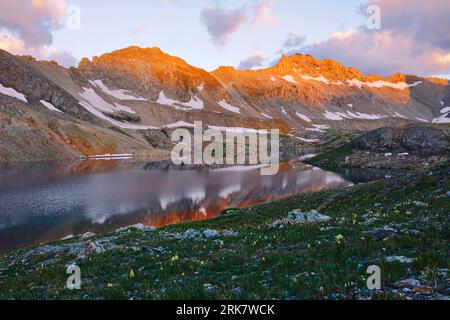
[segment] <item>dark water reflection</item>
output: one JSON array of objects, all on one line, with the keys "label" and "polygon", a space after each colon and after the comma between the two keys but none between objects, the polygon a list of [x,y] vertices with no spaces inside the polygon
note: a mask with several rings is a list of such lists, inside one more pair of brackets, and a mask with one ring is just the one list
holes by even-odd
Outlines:
[{"label": "dark water reflection", "polygon": [[260,169],[180,169],[151,166],[131,161],[81,161],[57,166],[53,164],[32,164],[0,169],[0,251],[5,252],[14,249],[55,240],[88,232],[102,233],[112,231],[120,227],[140,223],[147,225],[160,226],[186,221],[200,220],[214,217],[224,209],[232,207],[247,207],[257,203],[304,192],[349,185],[351,182],[340,175],[305,165],[299,162],[292,162],[281,165],[279,174],[275,176],[260,176]]}]

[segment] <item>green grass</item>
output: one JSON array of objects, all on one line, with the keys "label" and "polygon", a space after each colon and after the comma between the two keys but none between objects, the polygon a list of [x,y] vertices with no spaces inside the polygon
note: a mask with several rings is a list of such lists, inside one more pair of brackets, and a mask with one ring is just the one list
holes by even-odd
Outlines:
[{"label": "green grass", "polygon": [[[397,280],[416,276],[425,271],[431,279],[438,281],[437,268],[448,268],[448,217],[450,202],[445,193],[450,189],[449,168],[447,164],[433,171],[433,175],[417,174],[342,189],[303,194],[278,201],[263,204],[214,219],[165,227],[153,232],[132,231],[115,234],[113,242],[124,247],[93,256],[77,263],[82,271],[82,289],[78,291],[66,290],[66,265],[75,258],[61,252],[58,263],[40,266],[49,256],[38,256],[26,264],[19,262],[26,250],[22,250],[0,257],[0,299],[267,299],[290,299],[355,298],[355,292],[365,288],[366,267],[375,263],[381,266],[383,286],[387,287]],[[332,220],[325,223],[292,226],[281,230],[269,229],[268,225],[277,219],[284,218],[291,209],[310,210],[327,202],[321,213],[331,216]],[[179,240],[168,237],[169,233],[178,233],[190,229],[202,230],[208,228],[218,230],[233,230],[239,234],[234,237],[221,237],[207,241]],[[368,233],[374,228],[387,225],[396,225],[395,229],[418,229],[419,235],[402,234],[400,238],[387,241],[371,241]],[[386,263],[385,258],[391,254],[417,258],[412,265]],[[373,298],[393,299],[401,297],[388,291],[372,293]],[[151,255],[145,248],[163,248],[161,253]],[[426,202],[430,205],[423,209],[413,203],[418,200]],[[366,214],[375,220],[372,225],[364,225]],[[205,290],[204,284],[214,285],[214,291]],[[340,243],[335,240],[340,234],[344,238]],[[76,238],[67,241],[74,242],[81,240]],[[135,276],[130,278],[131,269]],[[10,266],[12,260],[18,262]]]},{"label": "green grass", "polygon": [[317,156],[312,158],[305,161],[304,162],[308,164],[315,165],[319,165],[325,168],[337,168],[340,161],[342,161],[347,156],[351,155],[353,152],[352,148],[350,144],[346,144],[333,149],[331,149]]}]

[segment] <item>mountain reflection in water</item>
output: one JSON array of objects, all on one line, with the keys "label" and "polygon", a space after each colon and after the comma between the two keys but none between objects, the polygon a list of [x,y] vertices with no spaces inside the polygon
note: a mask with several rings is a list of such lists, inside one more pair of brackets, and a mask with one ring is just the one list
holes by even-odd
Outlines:
[{"label": "mountain reflection in water", "polygon": [[35,164],[11,168],[0,169],[0,251],[5,252],[13,249],[51,241],[72,235],[82,234],[89,231],[97,233],[109,232],[121,227],[141,223],[147,225],[160,226],[182,222],[206,219],[215,217],[223,210],[227,208],[247,207],[259,203],[299,193],[350,185],[351,183],[337,174],[295,162],[281,164],[279,173],[274,176],[261,176],[259,169],[244,168],[240,167],[219,169],[190,169],[149,167],[141,163],[125,161],[80,161],[69,165]]}]

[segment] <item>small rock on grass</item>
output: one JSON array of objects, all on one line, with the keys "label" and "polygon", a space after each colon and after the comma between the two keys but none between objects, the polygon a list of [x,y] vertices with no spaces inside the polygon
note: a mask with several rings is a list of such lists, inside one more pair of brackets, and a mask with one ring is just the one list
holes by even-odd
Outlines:
[{"label": "small rock on grass", "polygon": [[371,236],[373,240],[378,241],[386,241],[399,236],[398,231],[388,226],[385,226],[381,228],[374,228],[371,232]]},{"label": "small rock on grass", "polygon": [[290,225],[309,223],[325,222],[331,220],[332,218],[328,216],[321,214],[317,210],[312,210],[308,212],[303,212],[300,210],[295,210],[288,213],[288,217],[287,218],[274,221],[269,227],[271,229],[282,229]]},{"label": "small rock on grass", "polygon": [[404,264],[411,264],[417,259],[411,258],[410,258],[403,256],[390,256],[386,258],[386,262],[391,263],[398,262]]},{"label": "small rock on grass", "polygon": [[398,288],[402,288],[413,289],[417,287],[421,286],[421,284],[419,280],[415,279],[404,279],[406,280],[402,280],[395,283],[394,286]]},{"label": "small rock on grass", "polygon": [[418,207],[425,208],[429,206],[428,203],[427,203],[420,201],[416,201],[415,200],[414,205]]}]

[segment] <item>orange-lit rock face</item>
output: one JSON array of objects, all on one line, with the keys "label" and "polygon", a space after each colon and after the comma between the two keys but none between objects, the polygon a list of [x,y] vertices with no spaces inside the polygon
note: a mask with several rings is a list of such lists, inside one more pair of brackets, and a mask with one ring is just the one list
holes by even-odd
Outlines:
[{"label": "orange-lit rock face", "polygon": [[81,60],[78,68],[81,72],[98,76],[105,76],[109,78],[117,85],[126,85],[121,88],[132,90],[138,89],[144,95],[149,95],[156,100],[158,92],[164,89],[167,94],[172,94],[184,99],[180,101],[189,101],[190,95],[199,93],[200,86],[213,90],[219,86],[218,82],[207,72],[201,69],[189,65],[182,59],[164,53],[158,48],[148,48],[144,49],[137,47],[130,47],[125,49],[112,52],[98,57],[94,57],[92,62],[86,59]]},{"label": "orange-lit rock face", "polygon": [[[282,56],[278,64],[272,67],[255,71],[237,70],[232,67],[221,67],[210,73],[202,69],[191,66],[182,59],[165,54],[159,48],[147,48],[131,47],[94,58],[92,62],[86,59],[81,60],[78,70],[90,77],[106,78],[114,85],[131,90],[138,90],[140,94],[156,100],[160,91],[164,90],[166,94],[183,102],[187,102],[195,93],[203,98],[207,104],[211,105],[222,99],[241,105],[248,112],[262,104],[268,107],[272,105],[295,104],[319,108],[356,94],[360,94],[360,88],[348,85],[348,81],[355,80],[368,83],[381,81],[394,84],[400,82],[410,83],[420,78],[397,74],[385,79],[377,75],[366,76],[354,68],[347,67],[331,59],[320,60],[308,55],[295,54],[291,56]],[[366,85],[363,92],[404,105],[404,96],[409,97],[409,89],[399,90],[392,88],[372,88]],[[395,100],[392,96],[400,96],[400,101]]]}]

